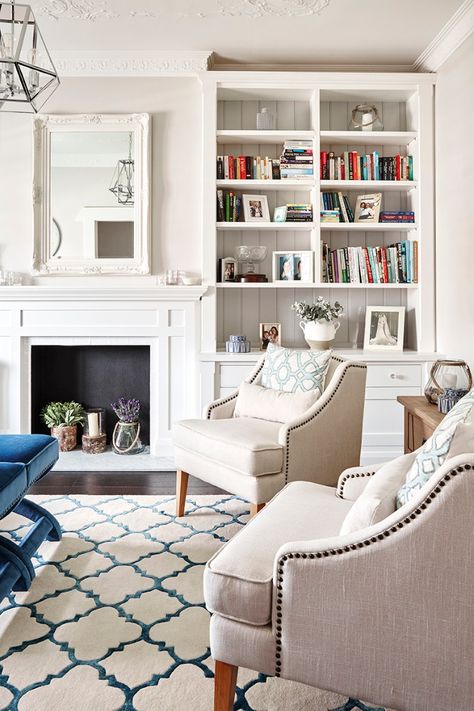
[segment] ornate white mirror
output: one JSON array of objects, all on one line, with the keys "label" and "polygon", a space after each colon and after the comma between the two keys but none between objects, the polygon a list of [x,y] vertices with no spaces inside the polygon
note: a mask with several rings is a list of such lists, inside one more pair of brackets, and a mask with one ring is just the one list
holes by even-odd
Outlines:
[{"label": "ornate white mirror", "polygon": [[34,185],[33,189],[35,241],[33,268],[36,274],[149,274],[149,239],[150,227],[149,204],[149,165],[150,159],[149,114],[126,115],[38,115],[34,122]]}]

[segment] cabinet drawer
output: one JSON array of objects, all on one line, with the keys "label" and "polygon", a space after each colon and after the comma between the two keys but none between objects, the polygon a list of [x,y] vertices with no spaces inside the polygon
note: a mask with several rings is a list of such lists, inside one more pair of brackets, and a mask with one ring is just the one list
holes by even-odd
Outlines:
[{"label": "cabinet drawer", "polygon": [[226,364],[220,365],[220,381],[219,383],[221,388],[237,388],[253,369],[255,364],[238,364],[234,365]]},{"label": "cabinet drawer", "polygon": [[397,386],[408,387],[416,387],[421,389],[422,380],[421,365],[415,364],[387,363],[389,364],[369,364],[367,372],[367,387],[387,387],[396,388]]}]

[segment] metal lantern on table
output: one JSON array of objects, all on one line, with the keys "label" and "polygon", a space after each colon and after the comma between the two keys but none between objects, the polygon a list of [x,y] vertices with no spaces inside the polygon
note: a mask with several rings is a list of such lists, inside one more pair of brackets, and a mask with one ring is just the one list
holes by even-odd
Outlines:
[{"label": "metal lantern on table", "polygon": [[446,390],[457,391],[459,395],[458,400],[471,389],[473,384],[472,375],[469,367],[465,361],[461,360],[437,360],[432,366],[429,379],[426,385],[424,392],[429,403],[438,404],[438,399]]}]

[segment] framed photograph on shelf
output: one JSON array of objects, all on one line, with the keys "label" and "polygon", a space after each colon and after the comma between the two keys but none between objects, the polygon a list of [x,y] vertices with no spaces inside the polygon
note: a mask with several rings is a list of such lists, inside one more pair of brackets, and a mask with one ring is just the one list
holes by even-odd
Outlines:
[{"label": "framed photograph on shelf", "polygon": [[279,206],[275,207],[274,212],[273,221],[277,223],[282,223],[286,222],[288,209],[286,205],[284,206]]},{"label": "framed photograph on shelf", "polygon": [[379,222],[379,216],[381,207],[382,195],[381,193],[373,193],[375,194],[358,195],[356,201],[354,222],[359,223],[365,223],[370,224]]},{"label": "framed photograph on shelf", "polygon": [[283,252],[273,252],[273,282],[284,281],[294,281],[308,283],[313,283],[313,277],[314,257],[312,251],[287,251]]},{"label": "framed photograph on shelf", "polygon": [[366,311],[365,325],[364,346],[364,350],[393,351],[403,351],[405,312],[405,307],[377,306],[367,306]]},{"label": "framed photograph on shelf", "polygon": [[265,351],[270,343],[281,346],[281,323],[276,323],[272,322],[270,323],[260,323],[259,326],[260,350]]},{"label": "framed photograph on shelf", "polygon": [[219,259],[218,276],[218,280],[222,282],[234,282],[237,272],[237,259],[229,257]]},{"label": "framed photograph on shelf", "polygon": [[269,210],[267,196],[265,195],[247,195],[243,194],[242,198],[244,214],[244,222],[269,222],[270,220]]}]

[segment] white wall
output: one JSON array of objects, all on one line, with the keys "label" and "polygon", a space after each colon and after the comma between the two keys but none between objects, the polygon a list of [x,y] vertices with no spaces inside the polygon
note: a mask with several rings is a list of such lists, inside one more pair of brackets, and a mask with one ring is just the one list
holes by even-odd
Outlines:
[{"label": "white wall", "polygon": [[474,168],[473,125],[474,109],[474,35],[470,36],[439,70],[436,92],[436,258],[437,290],[437,349],[451,356],[466,359],[474,370],[474,269],[473,190]]},{"label": "white wall", "polygon": [[[149,112],[152,116],[152,140],[153,144],[152,173],[152,272],[156,274],[170,268],[179,268],[199,273],[201,264],[201,94],[198,80],[191,78],[66,78],[44,109],[49,113],[120,113]],[[33,246],[32,184],[32,116],[17,114],[0,114],[0,268],[15,270],[28,274],[31,269]]]}]

